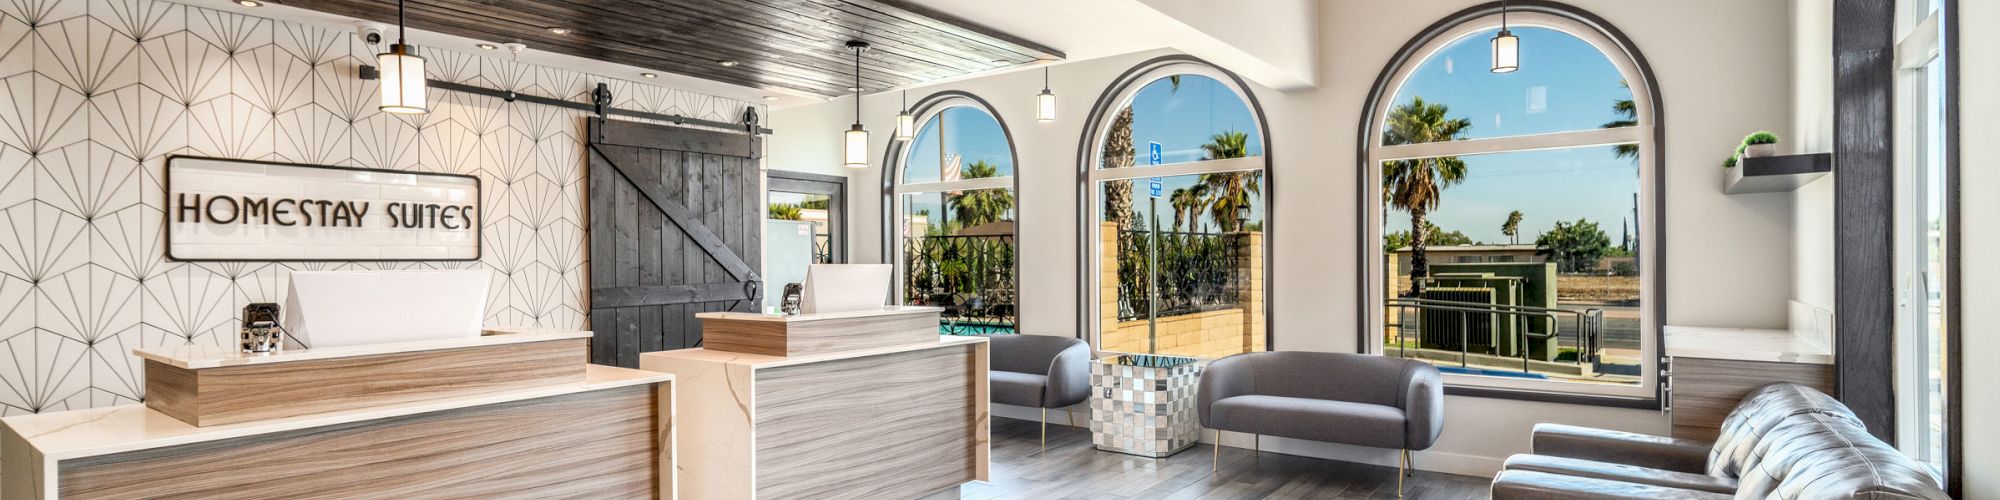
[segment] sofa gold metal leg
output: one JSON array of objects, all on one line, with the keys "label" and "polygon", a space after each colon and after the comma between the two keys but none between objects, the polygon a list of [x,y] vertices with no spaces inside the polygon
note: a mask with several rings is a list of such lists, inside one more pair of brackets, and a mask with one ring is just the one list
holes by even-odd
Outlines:
[{"label": "sofa gold metal leg", "polygon": [[1397,476],[1398,478],[1397,488],[1398,498],[1404,497],[1404,479],[1409,461],[1409,450],[1403,448],[1399,454],[1399,467]]},{"label": "sofa gold metal leg", "polygon": [[1047,408],[1041,408],[1040,439],[1041,450],[1046,451]]},{"label": "sofa gold metal leg", "polygon": [[1261,434],[1253,434],[1253,462],[1261,461]]},{"label": "sofa gold metal leg", "polygon": [[1075,418],[1074,405],[1065,408],[1068,416],[1069,425],[1075,428],[1075,423],[1074,416]]}]

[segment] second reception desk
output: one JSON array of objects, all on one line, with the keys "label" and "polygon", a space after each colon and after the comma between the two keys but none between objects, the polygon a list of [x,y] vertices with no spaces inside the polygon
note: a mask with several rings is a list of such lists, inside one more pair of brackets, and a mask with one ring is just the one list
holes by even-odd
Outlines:
[{"label": "second reception desk", "polygon": [[916,498],[947,491],[972,480],[988,480],[989,424],[987,385],[987,344],[982,337],[935,336],[931,341],[818,354],[780,356],[693,349],[641,354],[642,369],[675,374],[680,408],[673,425],[677,434],[681,489],[686,498],[716,499],[867,498]]}]

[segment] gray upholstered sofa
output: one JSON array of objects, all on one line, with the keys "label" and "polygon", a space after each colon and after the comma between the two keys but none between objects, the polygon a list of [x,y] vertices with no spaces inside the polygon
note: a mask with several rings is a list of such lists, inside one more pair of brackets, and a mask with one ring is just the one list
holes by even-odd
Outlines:
[{"label": "gray upholstered sofa", "polygon": [[1443,425],[1443,388],[1439,370],[1423,362],[1380,356],[1334,353],[1284,351],[1237,354],[1207,364],[1200,382],[1197,406],[1202,426],[1218,431],[1228,431],[1401,450],[1399,461],[1404,468],[1408,465],[1409,451],[1429,448],[1439,436]]},{"label": "gray upholstered sofa", "polygon": [[1042,441],[1045,448],[1047,408],[1065,408],[1087,401],[1089,394],[1089,380],[1091,351],[1086,343],[1075,338],[1024,334],[998,334],[987,336],[990,350],[989,373],[991,402],[1042,409]]},{"label": "gray upholstered sofa", "polygon": [[1948,498],[1925,467],[1869,434],[1848,408],[1827,395],[1801,385],[1784,383],[1767,385],[1752,392],[1725,418],[1718,441],[1710,443],[1570,426],[1543,424],[1534,428],[1533,454],[1510,457],[1492,483],[1492,499],[1572,499],[1583,500],[1639,498],[1696,499],[1757,498]]}]

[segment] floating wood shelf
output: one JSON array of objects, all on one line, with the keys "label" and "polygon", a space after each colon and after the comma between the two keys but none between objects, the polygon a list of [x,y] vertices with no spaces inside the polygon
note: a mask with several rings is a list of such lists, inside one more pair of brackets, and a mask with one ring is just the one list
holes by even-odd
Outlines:
[{"label": "floating wood shelf", "polygon": [[1723,190],[1728,194],[1787,192],[1792,191],[1821,177],[1832,171],[1832,155],[1827,152],[1806,154],[1741,158],[1737,167],[1727,169]]}]

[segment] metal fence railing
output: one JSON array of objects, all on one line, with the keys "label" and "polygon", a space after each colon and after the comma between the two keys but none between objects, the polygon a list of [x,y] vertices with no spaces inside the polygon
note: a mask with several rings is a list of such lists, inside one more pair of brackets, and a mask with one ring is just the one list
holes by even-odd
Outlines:
[{"label": "metal fence railing", "polygon": [[[1120,230],[1117,238],[1118,288],[1118,319],[1122,321],[1146,318],[1152,311],[1163,317],[1238,306],[1241,288],[1248,286],[1249,279],[1238,266],[1239,246],[1233,234],[1129,230]],[[1159,282],[1156,287],[1151,282],[1156,276]],[[1155,296],[1158,302],[1157,310],[1153,309]]]},{"label": "metal fence railing", "polygon": [[1010,332],[1014,329],[1016,313],[1015,247],[1013,235],[985,236],[929,236],[905,239],[903,302],[907,304],[945,307],[940,331],[950,334],[968,334]]},{"label": "metal fence railing", "polygon": [[[1590,308],[1580,310],[1411,298],[1396,298],[1385,301],[1387,322],[1385,332],[1396,356],[1408,358],[1410,344],[1415,341],[1420,349],[1457,350],[1460,367],[1469,367],[1472,354],[1493,356],[1520,357],[1522,373],[1532,373],[1532,360],[1538,356],[1549,362],[1559,359],[1554,351],[1564,323],[1570,324],[1576,353],[1570,362],[1577,365],[1598,362],[1603,315],[1602,309]],[[1497,340],[1478,341],[1482,335],[1493,335],[1499,332],[1516,335],[1514,352],[1501,352]],[[1511,328],[1492,328],[1503,323],[1513,323]],[[1533,345],[1544,346],[1539,354]]]}]

